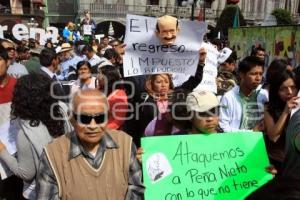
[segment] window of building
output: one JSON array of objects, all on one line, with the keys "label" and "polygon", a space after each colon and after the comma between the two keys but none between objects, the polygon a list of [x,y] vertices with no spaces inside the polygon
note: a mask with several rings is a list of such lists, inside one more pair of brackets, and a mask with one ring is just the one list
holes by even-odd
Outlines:
[{"label": "window of building", "polygon": [[177,5],[178,6],[182,6],[182,2],[185,0],[178,0],[176,1]]},{"label": "window of building", "polygon": [[280,0],[275,0],[274,8],[276,8],[274,9],[280,8]]},{"label": "window of building", "polygon": [[24,0],[22,1],[23,13],[26,14],[30,14],[30,0]]},{"label": "window of building", "polygon": [[0,3],[0,13],[11,13],[11,11],[10,0],[1,0]]},{"label": "window of building", "polygon": [[290,0],[286,0],[285,3],[285,9],[290,11],[291,9],[291,1]]},{"label": "window of building", "polygon": [[148,0],[148,5],[159,5],[159,0]]},{"label": "window of building", "polygon": [[255,2],[251,3],[250,4],[250,13],[254,13],[255,7],[254,9],[255,3]]},{"label": "window of building", "polygon": [[1,0],[0,3],[2,6],[6,6],[6,7],[10,8],[10,0]]},{"label": "window of building", "polygon": [[258,0],[257,6],[257,10],[258,14],[261,14],[263,11],[263,1],[261,0],[259,2]]}]

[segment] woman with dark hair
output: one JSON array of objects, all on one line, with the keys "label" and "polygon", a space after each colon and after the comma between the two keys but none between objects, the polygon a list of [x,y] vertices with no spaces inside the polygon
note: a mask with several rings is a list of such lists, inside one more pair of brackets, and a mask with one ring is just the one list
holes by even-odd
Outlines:
[{"label": "woman with dark hair", "polygon": [[39,163],[39,158],[43,152],[43,147],[55,138],[58,137],[68,131],[71,131],[71,125],[67,126],[64,120],[66,115],[58,101],[51,96],[51,80],[47,77],[40,74],[33,73],[22,77],[17,81],[14,91],[11,107],[12,123],[18,127],[18,131],[16,140],[17,150],[17,157],[12,156],[7,150],[4,144],[0,141],[0,158],[16,176],[17,176],[24,180],[23,195],[26,199],[36,199],[35,186],[35,178]]},{"label": "woman with dark hair", "polygon": [[290,111],[298,105],[297,101],[298,97],[296,97],[298,90],[296,87],[296,81],[293,73],[287,70],[285,70],[278,73],[276,73],[276,78],[270,82],[269,91],[269,103],[265,105],[264,119],[266,135],[268,136],[266,139],[266,144],[271,162],[280,173],[282,168],[281,167],[283,160],[284,156],[285,134],[286,129],[290,116]]},{"label": "woman with dark hair", "polygon": [[141,108],[139,108],[139,113],[138,117],[139,123],[139,133],[141,137],[144,133],[147,126],[154,118],[160,114],[166,113],[168,107],[169,99],[170,98],[174,88],[171,75],[169,74],[155,74],[153,75],[149,75],[146,80],[145,84],[145,88],[147,92],[147,95],[144,102],[143,103]]},{"label": "woman with dark hair", "polygon": [[266,84],[263,86],[267,89],[272,82],[272,81],[277,79],[276,75],[286,70],[292,71],[292,69],[291,67],[286,60],[282,59],[276,59],[272,61],[267,70],[266,75]]},{"label": "woman with dark hair", "polygon": [[54,46],[51,40],[47,40],[44,46],[46,48],[48,48],[53,49],[54,47]]},{"label": "woman with dark hair", "polygon": [[92,71],[91,73],[92,68],[89,62],[87,61],[79,61],[76,68],[76,74],[78,78],[75,82],[72,83],[71,88],[71,94],[73,97],[73,94],[79,90],[89,89],[93,89],[95,88],[96,78],[94,77],[92,77]]},{"label": "woman with dark hair", "polygon": [[108,122],[107,127],[113,129],[121,129],[124,123],[126,117],[128,105],[128,98],[123,85],[123,81],[118,67],[110,65],[106,65],[102,67],[101,66],[97,79],[97,88],[107,95],[108,102],[109,106],[109,111]]},{"label": "woman with dark hair", "polygon": [[190,119],[190,112],[188,112],[186,104],[186,99],[190,91],[183,89],[178,88],[180,89],[175,89],[171,96],[170,102],[169,103],[167,112],[163,113],[161,113],[150,122],[145,129],[144,134],[146,136],[169,135],[181,133],[185,133],[190,127],[191,126]]}]

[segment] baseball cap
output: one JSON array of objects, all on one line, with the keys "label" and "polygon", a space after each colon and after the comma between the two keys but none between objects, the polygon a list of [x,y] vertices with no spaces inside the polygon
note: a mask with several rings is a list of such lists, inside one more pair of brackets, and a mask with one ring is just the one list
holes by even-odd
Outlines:
[{"label": "baseball cap", "polygon": [[187,109],[190,111],[202,112],[206,112],[215,107],[219,106],[219,101],[216,95],[213,93],[209,91],[195,91],[188,94],[186,102],[187,104]]}]

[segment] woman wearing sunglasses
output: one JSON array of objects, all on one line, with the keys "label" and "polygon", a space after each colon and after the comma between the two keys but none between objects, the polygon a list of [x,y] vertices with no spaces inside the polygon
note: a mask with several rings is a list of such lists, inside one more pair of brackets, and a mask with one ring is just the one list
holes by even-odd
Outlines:
[{"label": "woman wearing sunglasses", "polygon": [[51,96],[51,81],[49,78],[39,74],[32,73],[32,74],[21,77],[17,82],[14,91],[11,108],[12,119],[11,124],[15,125],[17,133],[16,143],[17,147],[17,157],[10,154],[7,150],[4,144],[0,141],[0,158],[16,176],[17,176],[24,180],[23,195],[26,199],[36,199],[35,182],[35,178],[39,164],[39,159],[42,153],[44,146],[57,137],[72,130],[71,125],[65,122],[67,112],[64,112],[63,105],[66,109],[66,105],[61,104]]}]

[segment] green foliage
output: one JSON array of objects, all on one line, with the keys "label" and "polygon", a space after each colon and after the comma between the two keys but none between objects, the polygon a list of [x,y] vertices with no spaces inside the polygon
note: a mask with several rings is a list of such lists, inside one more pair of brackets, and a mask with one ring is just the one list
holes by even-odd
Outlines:
[{"label": "green foliage", "polygon": [[273,14],[276,18],[278,26],[279,25],[288,25],[293,24],[293,22],[291,14],[289,11],[282,9],[275,9],[274,11],[273,9],[272,16]]},{"label": "green foliage", "polygon": [[229,5],[225,7],[221,14],[219,19],[218,19],[216,27],[214,33],[215,36],[219,31],[224,35],[227,36],[228,34],[228,28],[229,28],[233,27],[234,19],[238,8],[239,16],[239,26],[245,26],[246,24],[246,23],[240,9],[237,5]]}]

